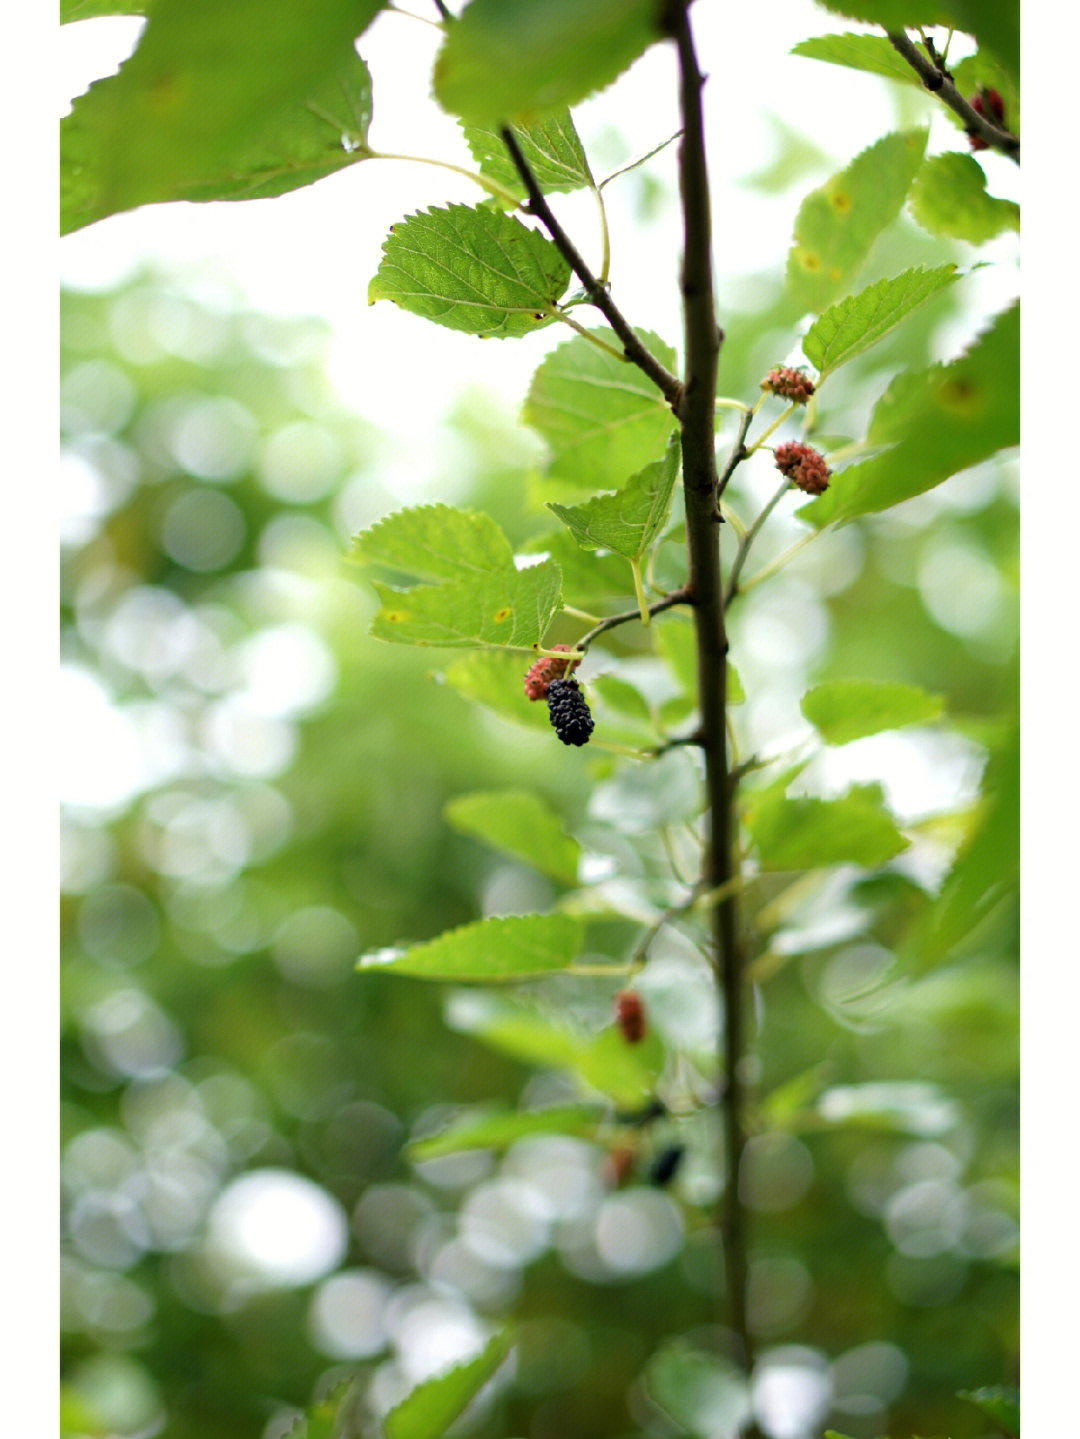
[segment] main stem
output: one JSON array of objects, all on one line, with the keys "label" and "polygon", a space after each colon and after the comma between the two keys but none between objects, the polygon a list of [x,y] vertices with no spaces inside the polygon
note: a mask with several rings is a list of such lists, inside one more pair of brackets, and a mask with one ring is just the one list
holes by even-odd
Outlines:
[{"label": "main stem", "polygon": [[703,77],[698,66],[688,16],[689,0],[679,0],[670,6],[669,23],[678,51],[683,134],[678,155],[684,235],[681,281],[684,323],[685,379],[676,412],[680,424],[691,593],[696,633],[699,697],[710,832],[702,880],[705,887],[722,895],[713,908],[713,933],[718,981],[723,999],[722,1106],[727,1170],[720,1217],[720,1239],[730,1327],[741,1353],[736,1357],[748,1375],[753,1361],[746,1309],[747,1269],[746,1212],[739,1200],[739,1170],[746,1143],[743,1113],[744,980],[735,891],[734,781],[727,751],[726,716],[727,639],[720,558],[715,447],[715,402],[721,333],[717,326],[712,275],[712,234],[702,108]]}]

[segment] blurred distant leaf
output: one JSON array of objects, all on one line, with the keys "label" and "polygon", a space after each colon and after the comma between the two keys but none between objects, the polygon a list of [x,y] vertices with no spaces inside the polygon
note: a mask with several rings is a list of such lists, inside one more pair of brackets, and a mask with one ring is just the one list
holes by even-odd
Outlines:
[{"label": "blurred distant leaf", "polygon": [[502,791],[464,795],[451,800],[446,809],[446,818],[453,827],[529,863],[539,871],[567,884],[576,883],[581,846],[565,832],[558,817],[539,796],[529,791]]},{"label": "blurred distant leaf", "polygon": [[[697,687],[697,654],[695,633],[691,623],[677,619],[673,616],[667,616],[656,623],[655,633],[657,646],[687,693],[696,697]],[[744,703],[746,698],[740,678],[734,666],[729,662],[727,666],[727,700],[729,704]]]},{"label": "blurred distant leaf", "polygon": [[631,561],[639,561],[664,527],[670,513],[672,496],[679,465],[679,445],[674,435],[669,441],[663,458],[647,465],[614,494],[599,495],[579,505],[569,506],[553,503],[547,505],[571,531],[582,547],[589,549],[606,548]]},{"label": "blurred distant leaf", "polygon": [[764,870],[802,870],[849,862],[869,868],[887,862],[909,846],[884,806],[877,786],[853,786],[841,798],[826,800],[810,797],[786,798],[776,787],[747,797],[745,821]]},{"label": "blurred distant leaf", "polygon": [[842,519],[883,510],[936,486],[951,475],[989,458],[997,451],[1019,443],[1019,399],[1017,383],[1020,307],[1014,306],[998,316],[966,353],[952,363],[900,374],[876,406],[868,437],[870,445],[891,444],[891,449],[834,474],[829,490],[797,511],[799,517],[818,527]]},{"label": "blurred distant leaf", "polygon": [[139,205],[173,199],[232,197],[277,193],[307,183],[358,158],[341,147],[342,133],[363,140],[371,107],[368,74],[352,43],[382,7],[382,0],[314,0],[300,11],[290,0],[236,0],[225,6],[210,0],[155,0],[135,51],[115,75],[96,81],[62,122],[62,229],[67,231]]},{"label": "blurred distant leaf", "polygon": [[362,563],[373,564],[423,580],[457,580],[467,571],[483,574],[514,570],[514,556],[508,540],[494,520],[485,514],[457,509],[443,504],[434,504],[410,508],[390,514],[356,537],[353,544],[352,557]]},{"label": "blurred distant leaf", "polygon": [[554,614],[560,607],[561,577],[557,566],[548,561],[529,568],[475,576],[463,581],[401,590],[380,584],[375,585],[382,607],[371,622],[371,635],[394,642],[443,647],[509,647],[528,650],[539,645]]},{"label": "blurred distant leaf", "polygon": [[806,133],[773,114],[764,115],[771,133],[774,153],[773,158],[757,169],[741,177],[739,184],[766,193],[780,193],[809,174],[831,168],[829,158]]},{"label": "blurred distant leaf", "polygon": [[939,1086],[924,1082],[875,1081],[856,1085],[836,1086],[823,1092],[817,1102],[817,1113],[828,1124],[855,1125],[894,1132],[908,1133],[927,1138],[947,1133],[958,1125],[962,1116],[958,1103],[944,1094]]},{"label": "blurred distant leaf", "polygon": [[503,1110],[473,1113],[459,1117],[448,1128],[408,1144],[406,1152],[411,1161],[420,1162],[473,1149],[505,1150],[522,1139],[536,1135],[553,1134],[591,1137],[606,1114],[605,1107],[593,1104],[576,1104],[526,1111]]},{"label": "blurred distant leaf", "polygon": [[433,940],[403,949],[386,950],[362,956],[357,965],[361,972],[393,972],[419,978],[465,982],[492,982],[528,978],[557,971],[570,970],[584,943],[584,924],[579,918],[557,914],[530,914],[488,918],[447,931]]},{"label": "blurred distant leaf", "polygon": [[589,1087],[605,1095],[622,1107],[633,1107],[651,1095],[665,1060],[664,1044],[654,1030],[639,1043],[629,1046],[614,1023],[595,1033],[584,1033],[568,1020],[495,994],[482,994],[476,1006],[450,1008],[450,1023],[487,1045],[525,1063],[573,1072]]},{"label": "blurred distant leaf", "polygon": [[343,1401],[352,1389],[352,1380],[346,1380],[334,1386],[332,1392],[307,1407],[303,1416],[288,1433],[287,1439],[334,1439],[337,1422]]},{"label": "blurred distant leaf", "polygon": [[788,257],[787,276],[789,293],[801,309],[820,312],[848,287],[878,234],[897,218],[923,157],[927,138],[925,130],[911,130],[887,135],[857,156],[848,166],[804,199],[795,222],[794,241]]},{"label": "blurred distant leaf", "polygon": [[910,685],[854,680],[823,683],[807,691],[801,702],[802,713],[830,745],[843,745],[865,736],[911,724],[927,723],[940,718],[944,707],[942,698]]},{"label": "blurred distant leaf", "polygon": [[932,270],[915,267],[892,279],[883,279],[832,306],[821,315],[803,339],[802,346],[805,355],[823,376],[871,346],[900,324],[902,320],[936,293],[957,278],[955,264],[947,264]]},{"label": "blurred distant leaf", "polygon": [[423,1382],[387,1413],[383,1422],[387,1439],[438,1439],[463,1412],[504,1361],[513,1347],[513,1336],[505,1330],[491,1339],[478,1355]]},{"label": "blurred distant leaf", "polygon": [[[675,425],[673,414],[652,382],[638,368],[579,337],[559,345],[536,370],[523,411],[523,419],[541,434],[553,451],[549,474],[594,489],[617,488],[647,464],[659,458]],[[669,369],[675,368],[675,353],[651,331],[638,330],[639,339]],[[613,332],[602,328],[591,332],[618,349],[621,344]]]},{"label": "blurred distant leaf", "polygon": [[369,303],[388,298],[406,310],[450,328],[485,337],[519,337],[552,322],[554,316],[545,312],[565,293],[570,277],[569,266],[551,241],[516,218],[487,206],[453,205],[421,211],[395,224],[384,243],[381,261],[368,290]]},{"label": "blurred distant leaf", "polygon": [[915,71],[897,52],[885,36],[851,33],[843,33],[812,38],[794,45],[790,53],[868,72],[922,88],[921,80]]},{"label": "blurred distant leaf", "polygon": [[693,1348],[685,1340],[675,1340],[659,1351],[650,1361],[644,1376],[645,1391],[650,1401],[676,1426],[679,1433],[702,1439],[714,1439],[737,1434],[751,1413],[751,1399],[746,1381],[729,1361]]},{"label": "blurred distant leaf", "polygon": [[1015,1388],[997,1387],[984,1387],[974,1391],[958,1391],[958,1397],[969,1401],[976,1405],[1006,1434],[1016,1439],[1020,1434],[1020,1418],[1019,1395]]},{"label": "blurred distant leaf", "polygon": [[625,0],[618,6],[582,5],[579,0],[471,0],[447,31],[447,37],[435,63],[434,93],[442,107],[472,123],[484,125],[534,118],[558,108],[574,104],[613,81],[650,43],[661,38],[656,0]]},{"label": "blurred distant leaf", "polygon": [[[543,193],[566,192],[593,185],[593,178],[569,109],[563,109],[528,125],[517,124],[512,128],[520,149]],[[526,192],[519,173],[497,129],[465,124],[463,128],[467,143],[482,172],[512,193],[524,198]]]},{"label": "blurred distant leaf", "polygon": [[948,152],[926,159],[913,185],[909,202],[912,213],[919,224],[934,234],[960,239],[972,244],[980,244],[1005,230],[1020,230],[1020,208],[1015,202],[990,196],[986,191],[986,177],[982,168],[971,154]]}]

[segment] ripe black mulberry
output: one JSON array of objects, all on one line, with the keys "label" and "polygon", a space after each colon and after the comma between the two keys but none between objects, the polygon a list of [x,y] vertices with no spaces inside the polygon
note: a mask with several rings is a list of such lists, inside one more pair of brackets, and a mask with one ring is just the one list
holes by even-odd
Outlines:
[{"label": "ripe black mulberry", "polygon": [[575,679],[556,679],[549,683],[547,697],[551,721],[560,740],[567,745],[581,746],[588,742],[594,723],[587,703]]}]

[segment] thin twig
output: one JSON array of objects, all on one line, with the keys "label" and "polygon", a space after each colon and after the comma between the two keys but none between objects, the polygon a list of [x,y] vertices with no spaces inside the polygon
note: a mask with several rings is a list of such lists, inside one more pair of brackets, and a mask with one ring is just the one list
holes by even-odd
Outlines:
[{"label": "thin twig", "polygon": [[727,463],[717,482],[717,498],[718,502],[737,466],[748,454],[745,444],[747,433],[754,416],[754,410],[747,410],[742,416],[737,434]]},{"label": "thin twig", "polygon": [[967,132],[976,135],[989,146],[1006,155],[1016,163],[1020,164],[1020,140],[1016,135],[1004,128],[998,126],[976,111],[968,100],[960,94],[951,78],[944,69],[922,54],[915,44],[903,32],[886,32],[893,47],[919,75],[927,89],[938,95],[942,102],[959,116]]},{"label": "thin twig", "polygon": [[[643,614],[638,607],[630,610],[605,618],[578,640],[575,649],[584,653],[595,638],[606,631],[628,622],[636,621],[641,622]],[[677,605],[693,603],[691,597],[687,589],[683,588],[669,593],[647,607],[648,613],[651,616]]]},{"label": "thin twig", "polygon": [[552,212],[509,126],[500,129],[500,135],[521,178],[529,198],[528,211],[541,221],[558,249],[582,283],[592,303],[601,311],[622,343],[626,359],[640,368],[657,386],[669,404],[676,410],[681,398],[682,387],[678,379],[668,371],[640,340],[612,299],[607,289],[590,271],[574,245]]},{"label": "thin twig", "polygon": [[738,582],[750,547],[771,512],[791,486],[791,481],[785,477],[784,481],[752,523],[740,542],[731,569],[725,594],[725,606],[729,606],[739,590]]},{"label": "thin twig", "polygon": [[443,19],[448,21],[454,18],[452,14],[444,2],[444,0],[434,0],[435,5]]},{"label": "thin twig", "polygon": [[601,190],[614,179],[633,170],[658,154],[669,145],[681,137],[683,131],[680,129],[658,145],[641,156],[607,175],[598,185],[596,189]]}]

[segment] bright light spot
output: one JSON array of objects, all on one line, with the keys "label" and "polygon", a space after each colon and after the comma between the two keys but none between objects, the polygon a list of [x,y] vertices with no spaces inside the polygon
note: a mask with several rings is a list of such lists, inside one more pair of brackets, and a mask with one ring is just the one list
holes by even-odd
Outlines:
[{"label": "bright light spot", "polygon": [[225,765],[236,773],[262,777],[271,777],[283,771],[291,761],[297,744],[296,728],[287,720],[254,711],[240,695],[230,695],[211,708],[205,718],[203,738],[208,750]]},{"label": "bright light spot", "polygon": [[479,1186],[469,1195],[462,1208],[459,1220],[463,1241],[483,1260],[496,1266],[519,1267],[540,1255],[549,1243],[549,1225],[543,1196],[531,1185],[517,1179],[501,1178]]},{"label": "bright light spot", "polygon": [[195,489],[178,496],[167,509],[162,519],[160,540],[162,548],[176,564],[198,573],[206,573],[225,568],[238,554],[246,537],[246,523],[240,507],[228,496],[211,491]]},{"label": "bright light spot", "polygon": [[350,973],[358,950],[358,935],[352,923],[337,910],[326,906],[314,906],[296,911],[281,922],[274,936],[271,952],[275,964],[284,977],[297,984],[320,987],[332,986]]},{"label": "bright light spot", "polygon": [[321,638],[309,628],[300,624],[287,624],[261,631],[240,647],[239,662],[244,684],[244,701],[253,711],[266,716],[290,716],[314,709],[328,697],[337,682],[337,666],[331,651]]},{"label": "bright light spot", "polygon": [[85,1018],[85,1044],[92,1058],[118,1074],[141,1078],[153,1078],[176,1066],[183,1054],[183,1043],[180,1033],[167,1014],[140,990],[130,987],[115,992],[87,1011]]},{"label": "bright light spot", "polygon": [[58,712],[60,716],[59,789],[61,802],[72,806],[104,810],[123,807],[133,799],[145,785],[147,779],[136,728],[122,710],[114,706],[102,684],[89,671],[65,664],[60,670]]},{"label": "bright light spot", "polygon": [[387,1324],[401,1364],[413,1385],[477,1354],[487,1338],[484,1328],[471,1310],[461,1303],[434,1297],[429,1291],[418,1286],[397,1296],[388,1306]]},{"label": "bright light spot", "polygon": [[907,1381],[908,1361],[903,1351],[894,1344],[883,1342],[870,1342],[849,1350],[833,1363],[831,1370],[833,1389],[839,1403],[849,1402],[852,1397],[872,1395],[882,1406],[891,1403],[900,1395]]},{"label": "bright light spot", "polygon": [[677,1253],[683,1242],[684,1228],[681,1212],[666,1194],[643,1189],[622,1195],[611,1196],[603,1202],[596,1220],[595,1243],[599,1259],[612,1273],[629,1275],[647,1272],[666,1263]]},{"label": "bright light spot", "polygon": [[739,1193],[744,1204],[753,1209],[764,1212],[777,1212],[794,1206],[805,1196],[813,1180],[814,1166],[810,1152],[804,1144],[792,1135],[777,1132],[772,1134],[753,1137],[747,1142],[739,1177]]},{"label": "bright light spot", "polygon": [[60,390],[60,408],[61,428],[68,434],[110,434],[122,429],[133,411],[136,395],[135,387],[125,373],[105,359],[94,359],[75,365],[64,375]]},{"label": "bright light spot", "polygon": [[339,1203],[323,1189],[306,1178],[284,1170],[269,1169],[250,1172],[227,1187],[210,1212],[211,1245],[230,1264],[263,1285],[305,1285],[337,1268],[346,1254],[348,1239],[348,1220]]},{"label": "bright light spot", "polygon": [[817,1434],[830,1408],[831,1384],[825,1362],[815,1350],[794,1348],[776,1351],[763,1360],[754,1378],[753,1389],[755,1412],[761,1424],[774,1439],[810,1439]]},{"label": "bright light spot", "polygon": [[287,503],[305,504],[321,499],[333,489],[340,476],[344,461],[342,446],[336,435],[326,427],[310,421],[295,421],[278,428],[266,441],[259,465],[260,480],[264,488],[275,497]]},{"label": "bright light spot", "polygon": [[920,563],[918,581],[921,595],[928,612],[942,628],[966,638],[993,637],[1007,624],[1009,612],[1010,591],[1002,575],[990,560],[972,547],[943,543],[929,549]]},{"label": "bright light spot", "polygon": [[392,1288],[387,1279],[373,1270],[353,1270],[336,1275],[325,1282],[314,1295],[309,1318],[313,1341],[322,1352],[334,1358],[345,1359],[364,1357],[378,1353],[387,1343],[385,1315]]}]

